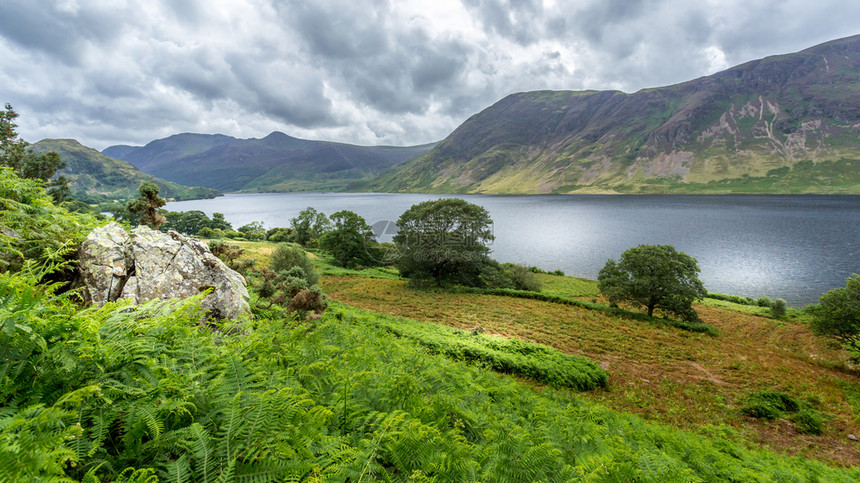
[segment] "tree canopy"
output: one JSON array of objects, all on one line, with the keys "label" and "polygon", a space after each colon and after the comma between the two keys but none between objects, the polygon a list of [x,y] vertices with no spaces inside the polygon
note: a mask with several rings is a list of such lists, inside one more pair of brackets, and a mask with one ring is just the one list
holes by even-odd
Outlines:
[{"label": "tree canopy", "polygon": [[704,298],[707,293],[702,283],[698,278],[699,269],[696,259],[668,245],[639,245],[624,252],[618,261],[610,259],[600,271],[598,277],[598,288],[611,303],[626,302],[645,307],[649,316],[658,308],[690,321],[697,320],[698,316],[692,307],[693,301]]},{"label": "tree canopy", "polygon": [[319,245],[333,256],[337,264],[345,267],[364,266],[371,266],[377,264],[380,257],[377,253],[376,243],[371,228],[366,222],[364,218],[351,211],[343,210],[330,215],[333,223],[333,228],[322,235]]},{"label": "tree canopy", "polygon": [[19,138],[16,130],[17,126],[14,122],[18,115],[14,110],[11,105],[7,103],[4,110],[0,112],[0,166],[12,168],[18,177],[25,179],[35,179],[45,182],[48,194],[52,196],[55,202],[61,202],[68,198],[70,192],[68,188],[68,179],[62,176],[52,179],[60,169],[65,168],[65,164],[56,152],[50,152],[38,154],[31,149],[29,143]]},{"label": "tree canopy", "polygon": [[165,200],[159,196],[159,187],[153,183],[149,182],[143,182],[138,189],[140,196],[127,204],[127,208],[129,212],[140,215],[140,222],[148,225],[152,228],[157,230],[166,220],[165,216],[159,213],[159,209],[166,204]]},{"label": "tree canopy", "polygon": [[331,223],[324,213],[317,211],[315,208],[309,207],[297,214],[297,217],[291,219],[290,222],[297,242],[305,247],[313,239],[319,239],[326,230],[330,229]]},{"label": "tree canopy", "polygon": [[412,206],[399,217],[397,224],[400,230],[393,238],[401,254],[395,264],[403,276],[416,280],[433,280],[437,285],[450,284],[460,284],[474,286],[483,285],[482,273],[488,267],[490,250],[487,244],[493,241],[492,221],[486,209],[461,199],[451,198],[423,202]]},{"label": "tree canopy", "polygon": [[820,303],[812,309],[812,316],[811,328],[816,334],[830,337],[840,342],[853,352],[854,360],[860,360],[860,275],[855,274],[847,279],[846,286],[829,291],[820,297]]}]

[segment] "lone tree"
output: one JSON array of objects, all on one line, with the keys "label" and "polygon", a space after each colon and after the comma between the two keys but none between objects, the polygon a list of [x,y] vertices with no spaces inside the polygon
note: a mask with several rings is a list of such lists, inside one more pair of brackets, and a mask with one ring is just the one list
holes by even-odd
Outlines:
[{"label": "lone tree", "polygon": [[424,202],[414,205],[401,215],[397,222],[400,231],[392,238],[402,255],[395,263],[403,276],[415,280],[432,280],[439,286],[450,283],[477,286],[483,285],[482,274],[490,264],[488,243],[494,240],[491,217],[484,208],[461,199],[452,198]]},{"label": "lone tree", "polygon": [[648,316],[652,316],[656,307],[690,321],[698,320],[698,316],[692,307],[693,301],[705,297],[707,293],[702,283],[698,278],[699,269],[696,259],[684,253],[676,251],[671,245],[640,245],[624,252],[618,262],[610,258],[600,271],[598,277],[598,287],[602,294],[612,303],[627,302],[646,307]]},{"label": "lone tree", "polygon": [[158,195],[159,191],[158,186],[145,180],[138,189],[140,196],[127,204],[127,210],[134,214],[140,215],[140,222],[148,225],[152,228],[157,230],[161,224],[166,221],[166,217],[158,212],[159,208],[165,205],[166,201]]},{"label": "lone tree", "polygon": [[307,246],[311,239],[318,239],[330,228],[331,223],[324,213],[318,211],[311,207],[309,207],[299,213],[297,217],[291,219],[290,222],[297,242],[303,246]]},{"label": "lone tree", "polygon": [[855,274],[847,279],[846,286],[829,291],[820,297],[820,303],[812,308],[812,320],[810,326],[814,333],[835,339],[853,352],[852,360],[860,362],[860,275]]},{"label": "lone tree", "polygon": [[45,182],[47,193],[58,203],[68,199],[70,192],[68,186],[69,180],[61,175],[53,179],[58,171],[66,167],[65,163],[56,152],[50,152],[38,154],[31,149],[29,143],[19,138],[15,129],[18,125],[13,122],[18,116],[10,104],[6,104],[4,110],[0,112],[0,166],[12,167],[18,177],[28,179],[37,179]]},{"label": "lone tree", "polygon": [[376,242],[371,228],[362,217],[352,211],[344,210],[330,215],[334,226],[320,238],[320,246],[333,256],[337,264],[346,267],[352,267],[360,265],[367,266],[375,265],[381,257],[377,253]]}]

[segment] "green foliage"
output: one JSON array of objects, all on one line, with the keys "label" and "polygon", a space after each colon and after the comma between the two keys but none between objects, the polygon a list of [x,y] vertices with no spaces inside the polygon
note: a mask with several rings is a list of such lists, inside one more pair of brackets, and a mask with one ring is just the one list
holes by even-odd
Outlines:
[{"label": "green foliage", "polygon": [[290,221],[296,241],[303,246],[308,246],[311,240],[318,240],[324,233],[330,229],[331,223],[324,213],[318,211],[312,207],[308,207],[297,215],[297,217],[291,219]]},{"label": "green foliage", "polygon": [[760,419],[770,420],[789,417],[799,432],[805,434],[818,435],[823,432],[823,423],[824,417],[808,403],[802,402],[780,391],[774,390],[763,390],[749,393],[741,410],[745,415]]},{"label": "green foliage", "polygon": [[275,227],[267,230],[266,235],[266,240],[275,243],[284,243],[292,240],[292,228],[286,227]]},{"label": "green foliage", "polygon": [[449,198],[424,202],[414,205],[401,215],[397,222],[399,231],[393,239],[401,254],[395,264],[404,277],[420,282],[431,281],[437,285],[458,284],[472,286],[485,286],[484,276],[488,267],[489,251],[487,244],[494,239],[489,213],[483,208],[460,199]]},{"label": "green foliage", "polygon": [[[210,238],[214,238],[215,230],[219,230],[223,236],[223,230],[232,230],[231,224],[225,221],[222,213],[214,213],[211,220],[204,212],[197,210],[193,210],[185,212],[174,212],[163,210],[158,211],[165,216],[165,222],[161,225],[159,229],[164,232],[171,230],[187,235],[198,235]],[[120,211],[119,215],[114,211],[114,217],[121,220],[129,215]],[[122,208],[121,204],[120,206],[115,208]]]},{"label": "green foliage", "polygon": [[333,223],[333,228],[322,235],[320,239],[320,247],[327,251],[334,259],[337,264],[344,267],[351,268],[358,266],[370,266],[377,265],[382,258],[376,243],[371,228],[362,217],[348,210],[343,210],[330,215]]},{"label": "green foliage", "polygon": [[860,360],[860,275],[855,274],[847,279],[845,287],[832,290],[821,296],[819,304],[811,309],[812,317],[811,328],[816,334],[832,338],[839,342],[852,351],[854,360]]},{"label": "green foliage", "polygon": [[38,180],[47,188],[47,192],[55,202],[59,203],[69,198],[68,179],[62,176],[52,179],[60,169],[65,168],[65,164],[56,152],[36,153],[29,147],[29,143],[19,138],[15,130],[17,126],[14,122],[18,115],[13,109],[11,105],[7,103],[4,110],[0,112],[0,167],[12,168],[20,178]]},{"label": "green foliage", "polygon": [[598,364],[583,357],[566,354],[550,347],[517,339],[481,334],[479,330],[468,332],[419,322],[407,319],[374,315],[354,319],[357,323],[377,327],[396,335],[414,340],[435,353],[444,354],[454,359],[476,364],[498,372],[517,375],[556,387],[567,387],[580,391],[586,391],[607,386],[608,375]]},{"label": "green foliage", "polygon": [[288,271],[294,267],[300,267],[303,273],[302,277],[309,286],[317,284],[319,279],[319,275],[314,268],[312,263],[304,250],[299,247],[286,244],[279,244],[273,253],[270,264],[268,268],[274,272]]},{"label": "green foliage", "polygon": [[67,261],[84,237],[98,222],[94,215],[81,213],[71,213],[53,204],[52,199],[46,194],[42,181],[19,178],[11,168],[0,167],[0,271],[20,271],[28,262],[40,265],[47,263],[61,264]]},{"label": "green foliage", "polygon": [[507,263],[503,264],[505,275],[511,282],[511,287],[518,290],[522,290],[540,292],[542,289],[542,282],[533,274],[538,273],[526,266],[518,264]]},{"label": "green foliage", "polygon": [[782,392],[775,390],[763,390],[755,392],[749,394],[741,410],[745,414],[752,417],[761,419],[772,420],[782,416],[788,412],[796,412],[800,407],[800,403],[792,397]]},{"label": "green foliage", "polygon": [[140,197],[131,201],[125,206],[129,213],[139,216],[139,222],[147,225],[156,230],[166,221],[166,217],[159,212],[159,209],[166,204],[166,200],[159,196],[159,187],[153,183],[149,182],[142,182],[138,190]]},{"label": "green foliage", "polygon": [[699,269],[696,259],[682,252],[677,252],[674,247],[667,245],[640,245],[624,252],[618,262],[610,259],[600,271],[598,277],[599,289],[610,302],[628,302],[645,307],[649,316],[653,315],[654,308],[658,308],[681,317],[684,321],[696,321],[699,317],[691,306],[694,301],[705,297],[707,293],[702,283],[698,278]]},{"label": "green foliage", "polygon": [[264,240],[266,237],[266,231],[262,223],[263,222],[255,221],[239,227],[238,231],[243,234],[244,238],[248,240]]},{"label": "green foliage", "polygon": [[771,316],[778,319],[786,316],[787,308],[787,303],[783,298],[773,300],[770,306],[770,310]]},{"label": "green foliage", "polygon": [[[0,479],[11,481],[113,481],[117,482],[192,481],[568,481],[857,481],[858,469],[834,469],[814,461],[750,449],[721,434],[705,436],[677,431],[583,401],[566,390],[535,389],[516,380],[428,352],[427,346],[374,325],[376,319],[395,328],[413,324],[340,305],[311,325],[259,318],[240,333],[199,327],[199,299],[182,302],[153,302],[132,307],[119,302],[81,311],[20,275],[0,275],[0,322],[7,328],[10,320],[36,342],[34,348],[2,359],[25,370],[4,372],[0,392]],[[494,351],[517,357],[541,354],[540,346],[501,343]],[[481,340],[480,347],[490,348],[495,338],[425,332],[416,324],[422,338]],[[3,351],[15,340],[6,336],[0,344]]]},{"label": "green foliage", "polygon": [[328,300],[320,287],[316,285],[319,276],[305,252],[301,248],[284,244],[280,244],[273,254],[269,267],[261,270],[257,291],[260,298],[269,301],[268,309],[273,305],[283,306],[290,313],[295,313],[301,319],[305,319],[311,312],[316,318],[328,307]]}]

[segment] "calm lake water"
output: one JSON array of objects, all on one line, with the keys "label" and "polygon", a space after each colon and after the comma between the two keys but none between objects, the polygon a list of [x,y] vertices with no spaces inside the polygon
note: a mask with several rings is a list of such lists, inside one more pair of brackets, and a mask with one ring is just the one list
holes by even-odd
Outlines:
[{"label": "calm lake water", "polygon": [[[608,258],[618,258],[625,249],[641,244],[670,244],[698,259],[701,270],[700,277],[709,291],[757,297],[761,295],[785,299],[794,307],[816,302],[822,293],[845,284],[845,279],[853,273],[860,273],[860,196],[774,195],[534,195],[525,196],[457,195],[488,210],[494,222],[493,257],[500,261],[535,265],[548,270],[562,269],[567,275],[594,279]],[[276,194],[237,194],[211,199],[168,203],[166,209],[173,211],[202,210],[209,215],[220,211],[235,228],[253,221],[262,221],[266,227],[289,226],[289,219],[310,206],[329,215],[340,210],[352,210],[376,228],[388,220],[396,220],[406,209],[418,202],[450,196],[446,195],[367,193],[280,193]]]}]

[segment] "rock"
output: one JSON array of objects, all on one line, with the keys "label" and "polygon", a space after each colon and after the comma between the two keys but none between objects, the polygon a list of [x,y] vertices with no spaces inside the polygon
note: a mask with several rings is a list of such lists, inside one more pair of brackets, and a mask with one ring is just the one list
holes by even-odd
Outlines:
[{"label": "rock", "polygon": [[848,437],[849,440],[856,441],[860,440],[857,436],[853,434],[849,434]]},{"label": "rock", "polygon": [[237,318],[250,313],[249,297],[244,278],[212,254],[206,245],[198,240],[187,238],[173,231],[166,234],[143,226],[138,227],[131,231],[130,236],[115,223],[110,223],[104,227],[94,230],[87,238],[81,248],[79,269],[86,299],[98,305],[121,298],[130,298],[137,302],[191,297],[207,290],[213,291],[203,299],[201,306],[211,318]]},{"label": "rock", "polygon": [[114,221],[104,226],[94,229],[87,237],[79,249],[79,271],[84,288],[84,298],[96,305],[101,306],[107,302],[116,300],[122,292],[130,271],[133,267],[131,242],[127,233]]}]

